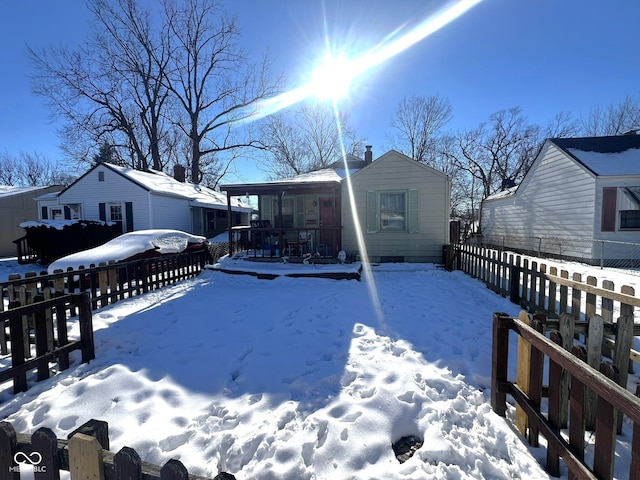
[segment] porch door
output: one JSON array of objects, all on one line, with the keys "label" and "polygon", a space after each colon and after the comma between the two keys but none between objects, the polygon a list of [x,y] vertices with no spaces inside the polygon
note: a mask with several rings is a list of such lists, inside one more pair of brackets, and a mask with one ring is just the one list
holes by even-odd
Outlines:
[{"label": "porch door", "polygon": [[[329,195],[321,195],[319,198],[319,215],[320,237],[319,244],[323,244],[329,246],[333,251],[334,256],[337,252],[336,250],[339,246],[338,229],[339,224],[338,205],[336,205],[336,197]],[[328,231],[324,229],[329,228]]]}]

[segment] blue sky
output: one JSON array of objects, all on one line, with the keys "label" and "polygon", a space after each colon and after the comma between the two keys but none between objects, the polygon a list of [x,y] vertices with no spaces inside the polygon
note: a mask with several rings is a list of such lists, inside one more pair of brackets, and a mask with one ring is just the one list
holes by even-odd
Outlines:
[{"label": "blue sky", "polygon": [[[636,0],[483,0],[460,18],[360,77],[349,97],[342,100],[341,107],[348,111],[355,131],[372,146],[377,157],[389,147],[386,137],[393,132],[389,126],[391,114],[404,96],[437,94],[452,102],[454,118],[449,127],[455,130],[474,127],[498,110],[519,106],[530,121],[544,124],[560,111],[572,112],[575,117],[586,116],[592,108],[620,102],[627,94],[638,98],[640,91],[640,30],[637,23],[640,16],[640,3]],[[304,81],[314,63],[323,53],[325,31],[331,44],[339,48],[343,45],[351,52],[369,50],[395,31],[404,32],[447,4],[444,0],[224,0],[227,10],[236,16],[243,33],[243,47],[258,59],[268,47],[276,70],[286,72],[292,88]],[[42,99],[31,95],[29,76],[31,67],[26,58],[26,45],[37,48],[53,45],[75,46],[87,36],[89,16],[83,0],[24,0],[0,3],[0,151],[15,155],[21,151],[41,153],[52,159],[61,158],[54,126],[48,122],[48,112]]]}]

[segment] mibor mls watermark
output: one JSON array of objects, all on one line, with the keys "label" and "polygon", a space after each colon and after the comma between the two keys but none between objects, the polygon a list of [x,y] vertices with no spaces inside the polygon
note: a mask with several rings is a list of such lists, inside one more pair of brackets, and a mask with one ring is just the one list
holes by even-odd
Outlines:
[{"label": "mibor mls watermark", "polygon": [[8,467],[10,472],[20,472],[22,466],[27,467],[31,467],[34,473],[46,473],[46,465],[42,465],[42,455],[38,452],[24,453],[26,452],[17,452],[13,458],[16,465]]}]

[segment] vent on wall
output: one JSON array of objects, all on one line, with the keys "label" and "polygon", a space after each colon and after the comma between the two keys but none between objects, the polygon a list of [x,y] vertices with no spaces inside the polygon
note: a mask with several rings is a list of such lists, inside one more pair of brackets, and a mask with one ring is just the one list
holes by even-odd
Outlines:
[{"label": "vent on wall", "polygon": [[104,182],[104,172],[98,172],[98,181],[100,182]]}]

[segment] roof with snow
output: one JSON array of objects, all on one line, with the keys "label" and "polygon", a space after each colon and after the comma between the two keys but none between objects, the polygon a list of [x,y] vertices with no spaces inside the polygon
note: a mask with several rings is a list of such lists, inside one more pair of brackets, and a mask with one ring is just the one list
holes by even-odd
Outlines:
[{"label": "roof with snow", "polygon": [[28,187],[10,186],[0,185],[0,198],[7,198],[13,196],[31,192],[35,193],[49,187],[44,187],[38,186],[34,187],[32,186]]},{"label": "roof with snow", "polygon": [[569,138],[558,138],[548,140],[597,176],[634,175],[640,175],[640,135],[632,134],[614,136]]},{"label": "roof with snow", "polygon": [[278,188],[285,190],[290,189],[302,189],[308,186],[316,186],[322,184],[329,186],[340,183],[348,175],[352,175],[366,165],[365,161],[351,154],[347,154],[345,162],[341,160],[333,163],[324,168],[301,174],[289,178],[255,183],[233,184],[222,185],[221,190],[229,192],[230,195],[244,194],[244,192],[253,193],[260,191],[264,192]]},{"label": "roof with snow", "polygon": [[[157,194],[170,196],[187,199],[190,205],[199,207],[210,208],[218,208],[227,206],[227,200],[226,195],[203,186],[186,182],[181,182],[163,172],[149,169],[145,171],[138,170],[128,167],[124,167],[105,162],[97,165],[94,169],[101,165],[125,177],[134,183],[148,191]],[[251,211],[252,206],[238,199],[232,199],[231,202],[232,209]]]}]

